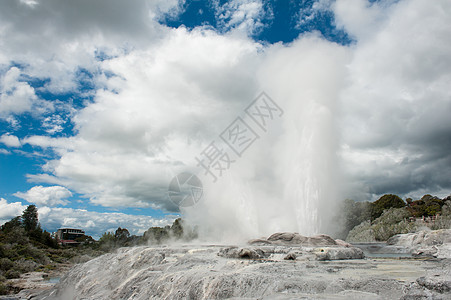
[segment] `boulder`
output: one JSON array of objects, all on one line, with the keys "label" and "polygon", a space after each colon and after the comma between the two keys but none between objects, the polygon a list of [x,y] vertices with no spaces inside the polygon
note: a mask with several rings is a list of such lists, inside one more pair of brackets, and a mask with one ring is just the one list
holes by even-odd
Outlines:
[{"label": "boulder", "polygon": [[296,256],[297,257],[295,253],[291,252],[289,253],[282,259],[287,260],[296,260]]},{"label": "boulder", "polygon": [[267,240],[273,243],[273,244],[290,245],[296,244],[297,245],[305,244],[307,242],[308,238],[299,234],[300,233],[292,233],[284,232],[282,233],[276,233],[271,235]]},{"label": "boulder", "polygon": [[418,278],[416,281],[419,285],[428,289],[428,290],[432,290],[436,291],[440,293],[447,293],[451,292],[451,281],[445,280],[440,279],[442,278],[436,278],[430,277],[428,278],[423,276],[423,277]]},{"label": "boulder", "polygon": [[228,248],[223,248],[218,252],[218,256],[225,257],[225,258],[244,259],[261,259],[265,257],[265,254],[263,250],[257,248],[257,249],[246,248],[230,247],[226,247]]},{"label": "boulder", "polygon": [[311,237],[309,237],[307,243],[311,246],[335,246],[339,244],[334,240],[334,239],[327,235],[321,234],[322,235],[318,235]]},{"label": "boulder", "polygon": [[451,229],[441,229],[443,230],[427,231],[422,231],[414,233],[403,234],[399,234],[392,237],[387,241],[387,245],[403,246],[408,248],[410,253],[414,256],[441,258],[451,258]]},{"label": "boulder", "polygon": [[265,239],[253,239],[249,241],[248,240],[248,244],[253,245],[272,245],[272,242]]},{"label": "boulder", "polygon": [[336,239],[335,242],[336,242],[338,246],[347,247],[351,247],[353,246],[349,243],[340,239]]},{"label": "boulder", "polygon": [[345,242],[341,241],[338,242],[329,236],[323,234],[310,237],[303,236],[298,233],[283,232],[281,233],[275,233],[271,235],[268,239],[255,239],[248,242],[249,244],[254,245],[282,245],[305,246],[315,247],[320,246],[341,246],[350,247],[351,245]]},{"label": "boulder", "polygon": [[314,250],[313,252],[316,256],[316,260],[322,261],[331,260],[336,260],[357,259],[361,259],[365,258],[363,251],[361,249],[352,247],[348,248],[349,247],[325,247],[323,248],[319,248]]}]

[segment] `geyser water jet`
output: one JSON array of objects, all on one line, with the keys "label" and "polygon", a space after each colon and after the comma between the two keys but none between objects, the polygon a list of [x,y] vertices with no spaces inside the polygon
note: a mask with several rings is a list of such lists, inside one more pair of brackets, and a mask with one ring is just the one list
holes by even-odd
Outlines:
[{"label": "geyser water jet", "polygon": [[[215,183],[209,177],[201,177],[204,187],[203,199],[197,205],[181,209],[184,217],[190,224],[199,226],[201,236],[211,240],[238,240],[266,236],[275,232],[286,231],[298,232],[304,235],[311,235],[321,233],[333,233],[331,222],[338,196],[339,174],[337,167],[337,132],[335,120],[337,116],[336,100],[341,85],[340,78],[344,78],[344,63],[347,53],[344,47],[329,43],[314,36],[307,36],[288,46],[275,46],[267,50],[270,55],[262,60],[261,67],[256,73],[260,87],[285,111],[281,119],[274,119],[269,128]],[[244,107],[254,99],[243,99]],[[303,53],[295,56],[290,52]]]}]

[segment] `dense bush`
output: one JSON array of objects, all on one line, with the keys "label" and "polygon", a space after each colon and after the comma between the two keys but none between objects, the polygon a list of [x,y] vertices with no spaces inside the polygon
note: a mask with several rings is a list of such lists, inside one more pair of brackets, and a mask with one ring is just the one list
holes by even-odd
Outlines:
[{"label": "dense bush", "polygon": [[166,241],[170,238],[170,228],[171,227],[167,226],[163,228],[159,227],[152,227],[147,230],[144,234],[142,239],[144,240],[142,241],[148,242],[154,244],[160,244]]},{"label": "dense bush", "polygon": [[152,227],[147,230],[144,234],[140,242],[142,244],[160,244],[166,242],[170,240],[183,240],[188,241],[197,238],[197,228],[192,228],[184,222],[180,217],[173,222],[172,226],[160,227]]},{"label": "dense bush", "polygon": [[[15,227],[13,228],[9,228],[6,230],[0,229],[0,241],[3,245],[4,243],[3,250],[5,245],[9,244],[26,245],[30,243],[30,240],[27,235],[25,231],[22,227]],[[6,225],[9,223],[5,223],[4,227]]]},{"label": "dense bush", "polygon": [[433,216],[437,214],[437,213],[441,213],[442,207],[445,203],[445,201],[437,197],[429,195],[424,195],[421,199],[414,201],[408,198],[408,208],[411,214],[416,217],[429,216]]},{"label": "dense bush", "polygon": [[7,294],[9,290],[5,284],[4,285],[3,281],[0,281],[0,295],[5,295]]},{"label": "dense bush", "polygon": [[391,194],[386,194],[371,204],[371,219],[374,220],[382,215],[383,211],[387,209],[394,208],[400,208],[405,207],[406,204],[399,196]]},{"label": "dense bush", "polygon": [[3,257],[4,258],[0,258],[0,270],[5,272],[12,268],[14,265],[14,264],[9,258]]},{"label": "dense bush", "polygon": [[19,278],[20,276],[20,272],[14,269],[12,269],[8,270],[5,274],[5,276],[8,280],[9,279]]},{"label": "dense bush", "polygon": [[115,237],[112,233],[108,232],[107,232],[103,234],[99,240],[99,249],[103,251],[111,251],[109,250],[116,248]]},{"label": "dense bush", "polygon": [[24,273],[31,272],[37,269],[40,265],[40,264],[31,259],[20,258],[20,259],[14,262],[14,269],[20,272],[20,273]]}]

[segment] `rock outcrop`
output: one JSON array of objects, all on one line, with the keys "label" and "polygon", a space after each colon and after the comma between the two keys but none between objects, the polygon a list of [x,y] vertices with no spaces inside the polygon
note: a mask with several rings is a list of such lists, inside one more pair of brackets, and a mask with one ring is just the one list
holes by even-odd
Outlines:
[{"label": "rock outcrop", "polygon": [[346,246],[348,247],[352,245],[340,240],[335,240],[327,235],[318,235],[310,237],[303,236],[298,233],[282,232],[284,233],[276,233],[272,235],[266,239],[257,239],[249,241],[249,244],[254,245],[292,245],[313,247],[314,246]]},{"label": "rock outcrop", "polygon": [[[257,258],[266,258],[273,259],[276,255],[274,250],[275,249],[267,246],[286,246],[287,251],[291,251],[291,247],[295,248],[295,252],[287,252],[285,260],[296,260],[298,257],[302,260],[314,259],[323,261],[328,260],[355,259],[363,259],[364,255],[363,251],[342,240],[335,240],[331,237],[327,235],[318,235],[310,237],[303,236],[297,233],[282,232],[284,233],[276,233],[265,239],[257,239],[247,242],[251,245],[256,246],[261,246],[258,250],[261,255]],[[233,258],[243,258],[239,255],[239,251],[245,250],[243,249],[234,251]],[[256,252],[256,248],[252,248],[247,250]],[[226,255],[221,253],[220,255],[226,257],[232,257]]]},{"label": "rock outcrop", "polygon": [[316,260],[322,261],[331,260],[339,260],[358,259],[362,259],[365,257],[364,253],[361,249],[352,247],[323,247],[325,248],[314,249],[314,253],[316,257]]},{"label": "rock outcrop", "polygon": [[396,235],[387,240],[387,244],[390,245],[407,247],[413,256],[419,256],[439,258],[451,258],[451,229],[441,229],[443,230],[427,231],[422,231],[414,233],[402,234]]}]

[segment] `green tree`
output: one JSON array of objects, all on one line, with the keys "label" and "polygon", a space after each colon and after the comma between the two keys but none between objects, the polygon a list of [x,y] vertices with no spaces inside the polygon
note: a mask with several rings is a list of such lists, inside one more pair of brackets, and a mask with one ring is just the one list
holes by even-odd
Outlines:
[{"label": "green tree", "polygon": [[406,204],[399,196],[392,194],[386,194],[371,204],[371,219],[374,220],[380,216],[381,216],[384,210],[392,208],[401,208],[406,206]]},{"label": "green tree", "polygon": [[150,241],[151,243],[155,243],[159,244],[169,239],[170,235],[169,232],[170,228],[168,225],[168,228],[154,227],[149,228],[144,234],[143,237],[143,241],[147,242]]},{"label": "green tree", "polygon": [[104,251],[108,251],[114,248],[115,246],[115,239],[116,241],[114,234],[110,232],[105,232],[100,238],[98,242],[99,242],[99,248]]},{"label": "green tree", "polygon": [[115,235],[115,240],[118,246],[124,246],[130,236],[130,235],[129,231],[125,228],[123,228],[119,227],[116,231],[114,237]]},{"label": "green tree", "polygon": [[41,235],[40,240],[41,238],[41,243],[42,243],[47,246],[55,249],[58,248],[58,244],[56,239],[52,237],[50,233],[44,230]]},{"label": "green tree", "polygon": [[91,244],[95,243],[95,241],[92,237],[92,236],[87,235],[83,235],[81,236],[76,238],[75,241],[76,241],[83,244]]},{"label": "green tree", "polygon": [[38,229],[38,213],[37,209],[35,205],[30,205],[23,211],[22,218],[22,224],[25,230],[25,231],[30,232],[35,230]]},{"label": "green tree", "polygon": [[173,223],[171,227],[171,230],[174,237],[178,239],[182,238],[184,232],[183,227],[182,219],[181,218],[177,218]]},{"label": "green tree", "polygon": [[3,224],[1,227],[1,231],[5,233],[8,233],[12,231],[13,229],[18,228],[22,226],[21,218],[22,217],[18,216]]}]

